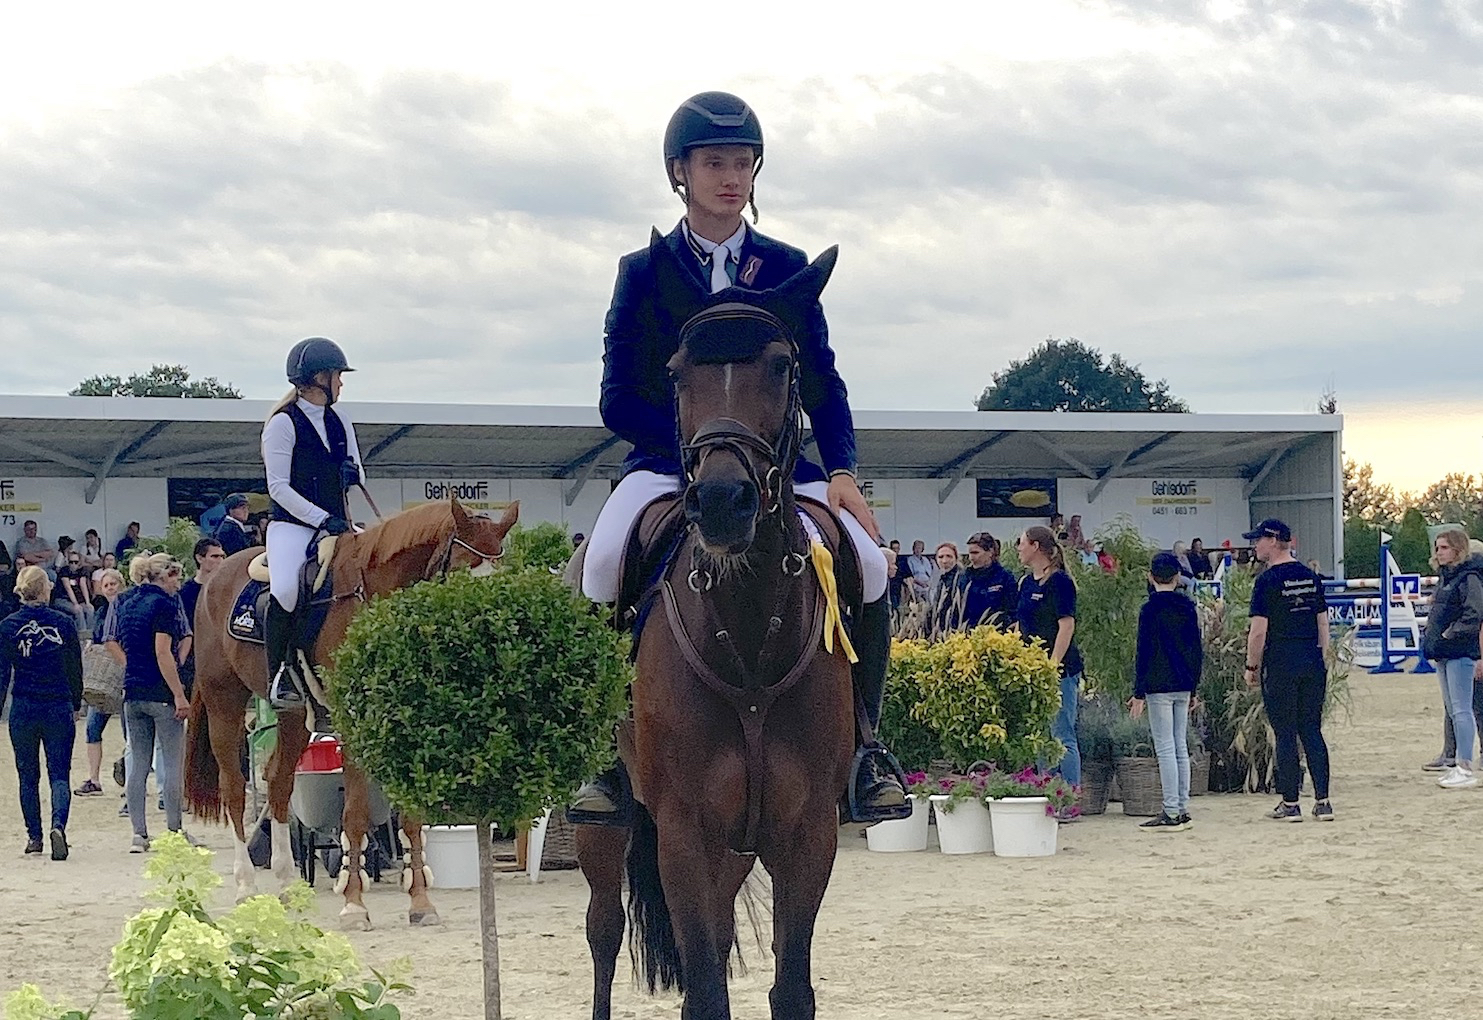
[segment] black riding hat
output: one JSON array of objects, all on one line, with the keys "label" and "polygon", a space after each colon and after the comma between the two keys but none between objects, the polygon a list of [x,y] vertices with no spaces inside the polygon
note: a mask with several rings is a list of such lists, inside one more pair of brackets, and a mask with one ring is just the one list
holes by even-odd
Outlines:
[{"label": "black riding hat", "polygon": [[693,148],[711,145],[747,145],[753,148],[756,158],[756,170],[760,171],[763,158],[764,142],[759,120],[747,104],[731,93],[712,91],[695,95],[682,104],[671,117],[664,136],[664,155],[666,170],[672,188],[678,189],[680,185],[674,174],[673,161],[684,157]]},{"label": "black riding hat", "polygon": [[298,342],[288,353],[286,370],[288,381],[296,386],[311,384],[318,373],[328,371],[355,371],[349,365],[341,348],[332,340],[322,337],[310,337]]}]

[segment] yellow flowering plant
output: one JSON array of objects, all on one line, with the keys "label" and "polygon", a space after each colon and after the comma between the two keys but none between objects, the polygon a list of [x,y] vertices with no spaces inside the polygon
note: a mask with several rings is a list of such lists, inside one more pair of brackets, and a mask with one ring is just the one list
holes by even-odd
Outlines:
[{"label": "yellow flowering plant", "polygon": [[[301,882],[283,896],[254,896],[215,920],[206,911],[206,900],[222,881],[212,868],[210,851],[192,847],[179,834],[167,834],[154,842],[157,853],[145,870],[156,885],[145,895],[163,906],[148,908],[127,921],[113,952],[108,974],[133,1020],[400,1020],[400,1010],[386,999],[390,993],[410,990],[399,975],[387,976],[372,970],[366,978],[349,942],[337,933],[326,933],[304,918],[313,903],[313,893]],[[6,999],[5,1020],[88,1020],[94,1014],[47,1002],[34,985],[26,985]]]},{"label": "yellow flowering plant", "polygon": [[987,625],[948,635],[933,643],[920,640],[898,641],[893,649],[896,670],[914,680],[921,697],[911,711],[912,718],[936,731],[945,752],[960,765],[976,761],[990,761],[1003,770],[1016,771],[1040,761],[1058,761],[1065,748],[1050,735],[1050,726],[1060,704],[1059,671],[1040,641],[1026,645],[1018,636]]}]

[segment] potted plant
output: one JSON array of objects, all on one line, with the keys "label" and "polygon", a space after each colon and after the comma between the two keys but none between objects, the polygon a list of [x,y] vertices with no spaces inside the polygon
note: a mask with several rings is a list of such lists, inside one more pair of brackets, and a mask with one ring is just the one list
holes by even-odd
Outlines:
[{"label": "potted plant", "polygon": [[1105,812],[1110,797],[1115,770],[1113,743],[1113,729],[1124,713],[1123,707],[1110,696],[1099,694],[1083,700],[1078,712],[1077,732],[1082,758],[1082,783],[1078,803],[1079,813],[1086,815],[1099,815]]},{"label": "potted plant", "polygon": [[936,789],[936,784],[931,781],[924,770],[906,773],[908,799],[913,807],[909,818],[878,822],[866,829],[867,845],[869,850],[877,852],[902,852],[923,851],[927,848],[930,813],[929,797]]},{"label": "potted plant", "polygon": [[945,854],[993,853],[994,845],[990,816],[984,797],[984,791],[992,773],[988,771],[976,771],[966,775],[949,775],[937,780],[938,792],[929,796],[936,816],[940,850]]},{"label": "potted plant", "polygon": [[1135,720],[1124,713],[1112,726],[1110,735],[1115,764],[1115,772],[1122,802],[1123,814],[1131,816],[1153,816],[1162,812],[1162,785],[1147,715]]},{"label": "potted plant", "polygon": [[997,856],[1020,857],[1052,855],[1056,852],[1060,813],[1074,806],[1077,796],[1076,789],[1059,776],[1043,773],[1031,767],[1014,774],[996,773],[990,776],[985,786],[984,795],[991,815],[994,834],[994,851]]}]

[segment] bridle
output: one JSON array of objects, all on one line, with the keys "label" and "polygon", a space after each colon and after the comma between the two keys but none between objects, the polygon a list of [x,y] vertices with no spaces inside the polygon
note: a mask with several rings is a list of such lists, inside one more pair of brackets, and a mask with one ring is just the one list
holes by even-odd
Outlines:
[{"label": "bridle", "polygon": [[[769,441],[747,424],[723,415],[704,422],[689,440],[680,442],[680,452],[687,488],[694,483],[706,456],[720,450],[734,455],[760,496],[754,522],[758,527],[783,510],[785,489],[791,480],[801,451],[803,426],[797,346],[784,322],[762,309],[728,304],[701,312],[688,321],[680,331],[682,347],[687,333],[703,322],[721,318],[755,318],[773,327],[788,346],[788,401],[781,430],[775,440]],[[697,594],[707,592],[714,585],[709,573],[697,567],[690,572],[689,585]],[[796,551],[784,555],[783,573],[798,577],[806,565],[806,557]],[[786,540],[795,523],[783,518],[779,523]],[[766,463],[765,471],[758,468],[756,458]]]},{"label": "bridle", "polygon": [[499,552],[490,554],[481,550],[459,537],[456,528],[442,545],[441,551],[431,559],[423,577],[424,581],[435,578],[446,580],[449,574],[455,547],[461,547],[479,558],[479,562],[471,567],[471,572],[477,576],[482,567],[491,569],[503,556],[503,549]]}]

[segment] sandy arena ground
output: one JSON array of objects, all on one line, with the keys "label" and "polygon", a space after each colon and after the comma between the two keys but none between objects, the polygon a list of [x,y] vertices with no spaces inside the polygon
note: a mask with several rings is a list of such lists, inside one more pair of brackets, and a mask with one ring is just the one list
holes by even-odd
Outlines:
[{"label": "sandy arena ground", "polygon": [[[1288,825],[1262,819],[1272,797],[1211,795],[1194,802],[1196,828],[1185,834],[1146,835],[1118,812],[1062,828],[1060,853],[1043,860],[870,854],[854,828],[842,830],[839,859],[814,942],[820,1017],[907,1020],[948,1017],[1338,1018],[1482,1015],[1483,970],[1477,967],[1478,857],[1483,791],[1443,792],[1418,769],[1440,742],[1439,695],[1432,677],[1371,678],[1357,680],[1353,722],[1331,726],[1337,823]],[[23,831],[13,793],[0,798],[0,858],[12,861],[0,874],[0,990],[28,979],[85,1004],[104,980],[107,955],[124,919],[139,908],[142,858],[125,854],[128,832],[111,782],[107,797],[75,800],[71,861],[22,859]],[[507,875],[499,891],[505,1016],[522,1020],[588,1016],[590,969],[582,930],[587,888],[577,872],[559,872],[534,885]],[[405,896],[383,884],[366,897],[378,929],[351,936],[366,963],[410,956],[418,992],[401,1003],[409,1020],[482,1017],[476,896],[472,891],[437,891],[444,927],[413,931],[405,925]],[[764,1019],[772,964],[751,947],[752,973],[732,982],[735,1015]],[[614,1016],[647,1020],[679,1016],[675,998],[648,999],[620,978]],[[196,827],[214,849],[229,890],[230,844],[224,830]],[[333,925],[338,903],[322,875],[317,884],[321,924]],[[121,1017],[118,1006],[106,998],[99,1017]],[[0,774],[13,775],[7,739]],[[109,761],[116,753],[117,734],[110,728]]]}]

